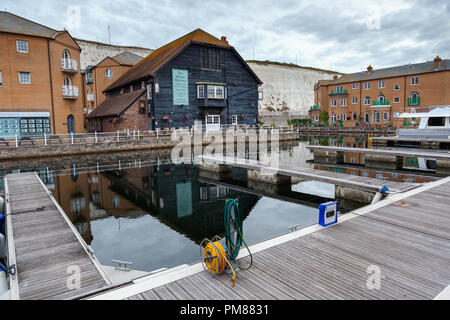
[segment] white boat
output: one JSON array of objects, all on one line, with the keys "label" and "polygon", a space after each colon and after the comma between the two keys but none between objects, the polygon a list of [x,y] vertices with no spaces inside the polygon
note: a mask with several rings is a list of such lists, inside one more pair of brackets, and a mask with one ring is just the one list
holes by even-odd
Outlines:
[{"label": "white boat", "polygon": [[397,118],[412,119],[416,118],[421,118],[418,128],[410,129],[397,129],[397,137],[402,138],[425,139],[449,139],[450,142],[450,106],[434,106],[436,107],[413,108],[410,113],[403,113],[397,116]]}]

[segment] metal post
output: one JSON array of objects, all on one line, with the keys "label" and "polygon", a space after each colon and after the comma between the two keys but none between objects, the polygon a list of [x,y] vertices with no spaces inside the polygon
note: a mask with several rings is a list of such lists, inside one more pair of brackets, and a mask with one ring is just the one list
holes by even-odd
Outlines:
[{"label": "metal post", "polygon": [[119,131],[117,131],[117,142],[121,141],[120,140]]},{"label": "metal post", "polygon": [[47,146],[47,140],[46,133],[44,133],[44,145]]},{"label": "metal post", "polygon": [[95,136],[94,134],[95,139],[95,143],[98,143],[97,133],[95,130]]},{"label": "metal post", "polygon": [[140,136],[140,132],[138,128],[137,133],[137,140],[139,140]]},{"label": "metal post", "polygon": [[136,139],[136,133],[134,128],[133,131],[133,138]]},{"label": "metal post", "polygon": [[18,138],[16,133],[15,135],[15,139],[16,147],[18,147]]},{"label": "metal post", "polygon": [[74,142],[73,136],[73,132],[71,132],[71,144],[75,143]]}]

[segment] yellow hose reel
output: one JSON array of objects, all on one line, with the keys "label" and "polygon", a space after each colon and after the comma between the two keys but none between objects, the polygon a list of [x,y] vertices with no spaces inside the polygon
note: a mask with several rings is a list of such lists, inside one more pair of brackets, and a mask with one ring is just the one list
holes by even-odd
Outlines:
[{"label": "yellow hose reel", "polygon": [[233,274],[233,279],[230,284],[234,287],[236,280],[236,274],[234,269],[232,265],[229,261],[226,254],[225,250],[221,243],[217,240],[218,236],[213,239],[217,241],[211,241],[207,239],[204,239],[201,244],[201,247],[204,247],[202,255],[203,259],[204,266],[208,271],[214,275],[219,275],[223,273],[227,265],[229,266]]}]

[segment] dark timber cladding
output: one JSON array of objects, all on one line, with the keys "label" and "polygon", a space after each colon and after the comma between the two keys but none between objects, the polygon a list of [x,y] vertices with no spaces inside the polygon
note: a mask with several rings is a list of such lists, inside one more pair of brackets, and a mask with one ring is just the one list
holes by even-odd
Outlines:
[{"label": "dark timber cladding", "polygon": [[[258,87],[262,82],[232,46],[228,44],[225,37],[218,39],[200,29],[198,29],[156,50],[134,66],[104,91],[111,98],[137,89],[146,88],[148,101],[148,129],[172,127],[191,127],[197,119],[205,125],[210,121],[215,124],[231,124],[233,120],[236,124],[256,125],[258,116]],[[175,78],[174,74],[183,75]]]},{"label": "dark timber cladding", "polygon": [[[87,246],[61,210],[47,192],[46,188],[35,173],[24,173],[20,174],[9,174],[5,179],[5,190],[7,194],[7,212],[9,221],[7,227],[9,254],[9,264],[16,264],[17,273],[11,282],[12,298],[25,300],[58,299],[69,299],[88,291],[107,286],[110,282],[95,258],[88,253]],[[77,275],[79,275],[79,287],[77,283]]]}]

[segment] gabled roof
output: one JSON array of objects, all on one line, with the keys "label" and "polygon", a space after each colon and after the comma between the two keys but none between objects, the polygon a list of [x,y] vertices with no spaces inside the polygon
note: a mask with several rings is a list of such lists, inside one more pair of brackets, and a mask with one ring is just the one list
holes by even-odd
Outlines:
[{"label": "gabled roof", "polygon": [[262,83],[256,75],[247,64],[240,56],[232,46],[230,46],[226,40],[221,40],[204,31],[201,29],[197,29],[175,40],[156,50],[138,63],[107,88],[103,92],[107,92],[120,87],[131,82],[142,79],[148,76],[153,76],[165,65],[192,43],[212,45],[234,50],[244,64],[260,83]]},{"label": "gabled roof", "polygon": [[111,116],[118,116],[134,103],[138,98],[140,98],[145,91],[145,89],[141,89],[112,97],[107,99],[103,102],[89,114],[86,118],[91,118]]},{"label": "gabled roof", "polygon": [[143,59],[143,57],[127,51],[126,51],[110,58],[112,59],[121,65],[125,65],[132,66],[134,65]]},{"label": "gabled roof", "polygon": [[434,69],[434,61],[430,61],[422,63],[412,64],[401,66],[387,68],[381,69],[374,69],[370,72],[366,71],[348,74],[345,74],[335,80],[323,80],[319,81],[319,85],[328,85],[339,84],[363,81],[373,80],[403,76],[412,75],[450,70],[450,59],[442,59],[441,64],[439,69]]},{"label": "gabled roof", "polygon": [[0,32],[6,32],[11,33],[22,34],[32,36],[42,37],[49,38],[53,38],[60,32],[56,30],[37,23],[5,11],[0,11]]}]

